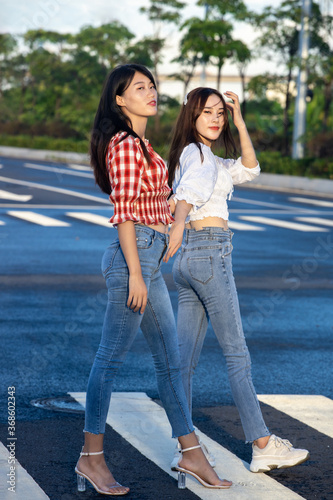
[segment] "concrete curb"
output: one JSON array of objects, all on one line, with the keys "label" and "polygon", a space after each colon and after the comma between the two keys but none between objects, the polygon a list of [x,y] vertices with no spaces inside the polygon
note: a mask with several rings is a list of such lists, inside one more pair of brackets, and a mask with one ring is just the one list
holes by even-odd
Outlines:
[{"label": "concrete curb", "polygon": [[44,161],[42,160],[53,161],[60,161],[65,163],[69,162],[88,165],[90,164],[88,154],[77,153],[73,152],[66,152],[47,150],[43,150],[24,148],[20,148],[4,146],[0,146],[0,156],[33,160]]},{"label": "concrete curb", "polygon": [[[280,175],[276,174],[263,173],[254,181],[245,185],[249,188],[273,190],[274,191],[289,191],[295,193],[329,197],[333,198],[333,180],[316,178],[312,179],[305,177]],[[89,165],[89,158],[88,154],[79,153],[31,149],[27,148],[20,148],[4,146],[0,146],[0,156],[42,161],[60,161],[64,163],[70,162],[80,164]]]}]

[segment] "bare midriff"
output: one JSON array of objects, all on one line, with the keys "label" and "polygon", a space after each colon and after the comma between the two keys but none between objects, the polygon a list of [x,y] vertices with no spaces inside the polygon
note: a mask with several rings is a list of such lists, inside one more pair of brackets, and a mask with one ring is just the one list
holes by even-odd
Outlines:
[{"label": "bare midriff", "polygon": [[205,218],[200,220],[190,221],[190,223],[187,223],[186,226],[187,229],[194,229],[197,231],[201,230],[207,227],[217,227],[221,228],[225,230],[228,230],[228,221],[223,219],[219,217],[207,217]]},{"label": "bare midriff", "polygon": [[165,234],[168,232],[168,225],[162,224],[164,223],[159,223],[155,225],[152,224],[150,225],[147,224],[147,225],[139,223],[139,225],[145,225],[145,226],[150,228],[154,230],[162,233]]}]

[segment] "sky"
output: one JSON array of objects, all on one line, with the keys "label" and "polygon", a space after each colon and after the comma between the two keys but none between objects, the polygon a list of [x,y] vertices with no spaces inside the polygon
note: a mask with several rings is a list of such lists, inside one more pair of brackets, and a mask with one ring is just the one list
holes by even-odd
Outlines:
[{"label": "sky", "polygon": [[[117,20],[124,24],[127,28],[139,38],[153,34],[153,27],[147,16],[139,12],[140,7],[149,5],[148,0],[95,0],[91,1],[73,0],[11,0],[0,0],[0,33],[8,32],[15,34],[23,33],[29,29],[41,29],[75,33],[83,26],[89,24],[96,26],[110,21]],[[177,53],[177,43],[179,39],[179,35],[176,29],[169,26],[167,30],[168,40],[164,55],[164,61],[159,70],[162,75],[176,71],[176,67],[169,62]],[[244,24],[235,26],[233,37],[242,40],[250,46],[256,36],[254,30],[249,26]],[[250,64],[248,68],[248,74],[253,75],[269,70],[274,71],[274,64],[270,61],[259,60]],[[246,5],[251,9],[259,12],[267,5],[276,6],[280,4],[282,0],[245,0]],[[195,16],[203,17],[204,9],[196,6],[196,0],[186,0],[187,6],[184,10],[184,18]],[[227,64],[223,70],[224,74],[229,75],[237,74],[237,70],[234,66]]]}]

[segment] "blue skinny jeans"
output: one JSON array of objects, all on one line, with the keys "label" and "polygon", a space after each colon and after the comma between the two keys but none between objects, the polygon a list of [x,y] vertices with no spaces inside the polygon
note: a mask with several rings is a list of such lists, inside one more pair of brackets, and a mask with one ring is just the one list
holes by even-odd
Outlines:
[{"label": "blue skinny jeans", "polygon": [[118,239],[107,248],[102,259],[102,270],[108,290],[108,302],[104,320],[101,341],[90,373],[87,390],[85,420],[85,432],[96,434],[104,433],[114,380],[118,370],[122,365],[140,326],[152,353],[160,397],[172,428],[172,436],[177,437],[191,433],[194,429],[184,390],[180,369],[180,360],[175,320],[168,291],[160,270],[160,266],[168,244],[168,235],[160,233],[146,226],[135,225],[136,237],[143,278],[148,290],[148,302],[143,316],[139,311],[135,313],[126,305],[129,291],[129,271]]},{"label": "blue skinny jeans", "polygon": [[229,380],[234,401],[238,409],[247,443],[270,434],[265,424],[253,384],[251,372],[251,362],[243,331],[238,299],[232,268],[232,262],[231,258],[232,246],[231,241],[233,233],[229,230],[213,227],[197,231],[193,229],[185,230],[182,247],[175,260],[173,268],[173,274],[179,296],[177,327],[180,349],[182,376],[190,411],[192,407],[192,378],[200,356],[209,320],[220,345],[226,360]]}]

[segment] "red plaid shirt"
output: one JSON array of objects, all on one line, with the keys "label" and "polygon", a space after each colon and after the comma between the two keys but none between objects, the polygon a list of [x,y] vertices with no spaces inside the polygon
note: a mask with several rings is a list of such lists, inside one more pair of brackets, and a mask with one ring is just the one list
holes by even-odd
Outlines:
[{"label": "red plaid shirt", "polygon": [[162,223],[166,225],[174,221],[167,199],[171,191],[168,185],[168,172],[165,164],[146,139],[145,144],[152,161],[149,167],[141,148],[139,139],[129,135],[125,139],[121,140],[127,132],[119,132],[110,141],[107,154],[107,165],[111,187],[110,201],[114,204],[114,214],[109,221],[115,225],[130,220],[137,223],[141,223],[146,225]]}]

